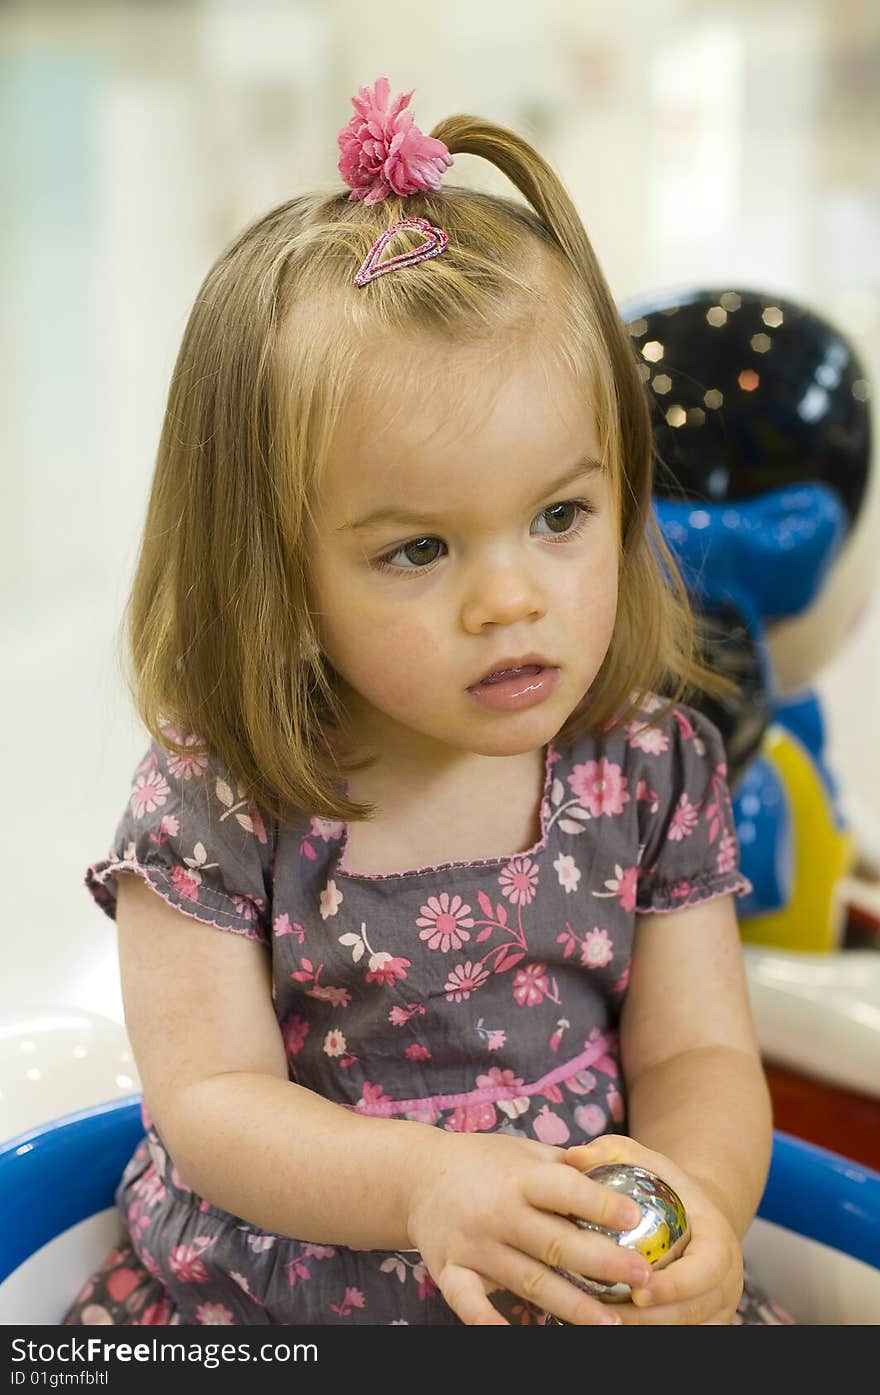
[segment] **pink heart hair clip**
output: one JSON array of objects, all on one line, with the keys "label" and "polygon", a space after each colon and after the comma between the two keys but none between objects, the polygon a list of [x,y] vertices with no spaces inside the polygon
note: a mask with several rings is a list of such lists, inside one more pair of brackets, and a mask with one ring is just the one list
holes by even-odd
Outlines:
[{"label": "pink heart hair clip", "polygon": [[[414,89],[400,94],[389,104],[390,88],[388,78],[382,75],[371,88],[362,86],[351,100],[356,113],[338,133],[339,173],[352,190],[348,200],[375,204],[392,193],[402,197],[424,190],[440,190],[442,172],[453,164],[453,158],[444,142],[426,135],[415,126],[413,113],[407,109]],[[388,272],[438,255],[449,245],[446,234],[422,218],[409,218],[395,224],[377,239],[354,278],[357,285],[362,286]],[[425,235],[426,241],[411,251],[380,261],[381,254],[391,237],[400,229],[414,227]]]},{"label": "pink heart hair clip", "polygon": [[[440,255],[448,245],[448,238],[446,233],[421,217],[410,217],[393,224],[376,241],[354,277],[355,285],[362,286],[395,269],[417,263]],[[385,247],[394,235],[405,229],[416,229],[425,235],[426,241],[417,247],[384,260],[380,260]]]}]

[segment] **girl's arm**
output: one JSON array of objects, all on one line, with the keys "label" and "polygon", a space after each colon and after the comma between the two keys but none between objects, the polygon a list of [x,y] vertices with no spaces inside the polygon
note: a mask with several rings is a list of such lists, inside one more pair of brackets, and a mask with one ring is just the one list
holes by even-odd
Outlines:
[{"label": "girl's arm", "polygon": [[357,1115],[289,1081],[283,1043],[272,1004],[270,956],[263,944],[201,924],[166,904],[138,876],[120,874],[116,915],[126,1024],[148,1107],[160,1136],[187,1185],[214,1204],[266,1230],[303,1239],[368,1248],[407,1248],[405,1181],[419,1165],[419,1152],[434,1130],[413,1122],[404,1129],[387,1121]]},{"label": "girl's arm", "polygon": [[638,915],[629,986],[621,1021],[622,1060],[629,1098],[628,1131],[635,1140],[672,1159],[709,1194],[741,1239],[754,1216],[766,1180],[772,1143],[772,1111],[752,1020],[740,938],[731,894],[682,911]]}]

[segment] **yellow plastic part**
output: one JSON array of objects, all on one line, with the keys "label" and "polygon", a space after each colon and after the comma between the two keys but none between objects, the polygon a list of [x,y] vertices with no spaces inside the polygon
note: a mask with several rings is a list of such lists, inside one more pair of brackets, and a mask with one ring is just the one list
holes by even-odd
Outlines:
[{"label": "yellow plastic part", "polygon": [[761,751],[777,771],[790,808],[794,865],[791,900],[779,910],[740,919],[740,932],[744,942],[793,951],[825,953],[840,949],[844,926],[843,908],[836,890],[840,880],[851,872],[856,857],[855,840],[850,832],[835,825],[833,806],[808,749],[787,729],[772,723],[765,733]]},{"label": "yellow plastic part", "polygon": [[670,1247],[671,1243],[669,1225],[664,1221],[660,1221],[655,1231],[650,1234],[639,1239],[633,1246],[648,1262],[654,1264]]}]

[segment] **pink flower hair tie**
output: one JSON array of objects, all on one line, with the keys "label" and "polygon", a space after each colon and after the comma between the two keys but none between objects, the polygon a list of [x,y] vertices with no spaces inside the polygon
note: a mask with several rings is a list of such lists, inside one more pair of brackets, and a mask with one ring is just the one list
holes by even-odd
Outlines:
[{"label": "pink flower hair tie", "polygon": [[364,200],[368,206],[380,201],[392,192],[403,197],[421,190],[439,190],[442,172],[454,163],[447,146],[441,141],[425,135],[414,124],[413,112],[406,110],[414,90],[397,95],[388,109],[389,79],[383,75],[375,83],[372,91],[364,85],[351,100],[356,113],[339,132],[337,137],[340,154],[338,169],[343,179],[351,188],[350,201]]}]

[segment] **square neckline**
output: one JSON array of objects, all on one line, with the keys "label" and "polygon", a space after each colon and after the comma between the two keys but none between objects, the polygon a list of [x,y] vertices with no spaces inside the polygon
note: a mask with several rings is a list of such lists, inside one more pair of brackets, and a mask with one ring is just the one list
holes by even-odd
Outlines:
[{"label": "square neckline", "polygon": [[549,835],[548,819],[550,814],[549,797],[554,767],[560,756],[554,742],[550,741],[546,745],[544,755],[544,778],[539,803],[540,834],[537,841],[527,849],[493,857],[469,860],[452,860],[426,866],[386,872],[364,872],[348,869],[343,864],[348,845],[351,826],[349,821],[343,821],[343,829],[334,863],[332,875],[352,880],[383,881],[474,868],[497,867],[514,859],[537,855],[546,848]]}]

